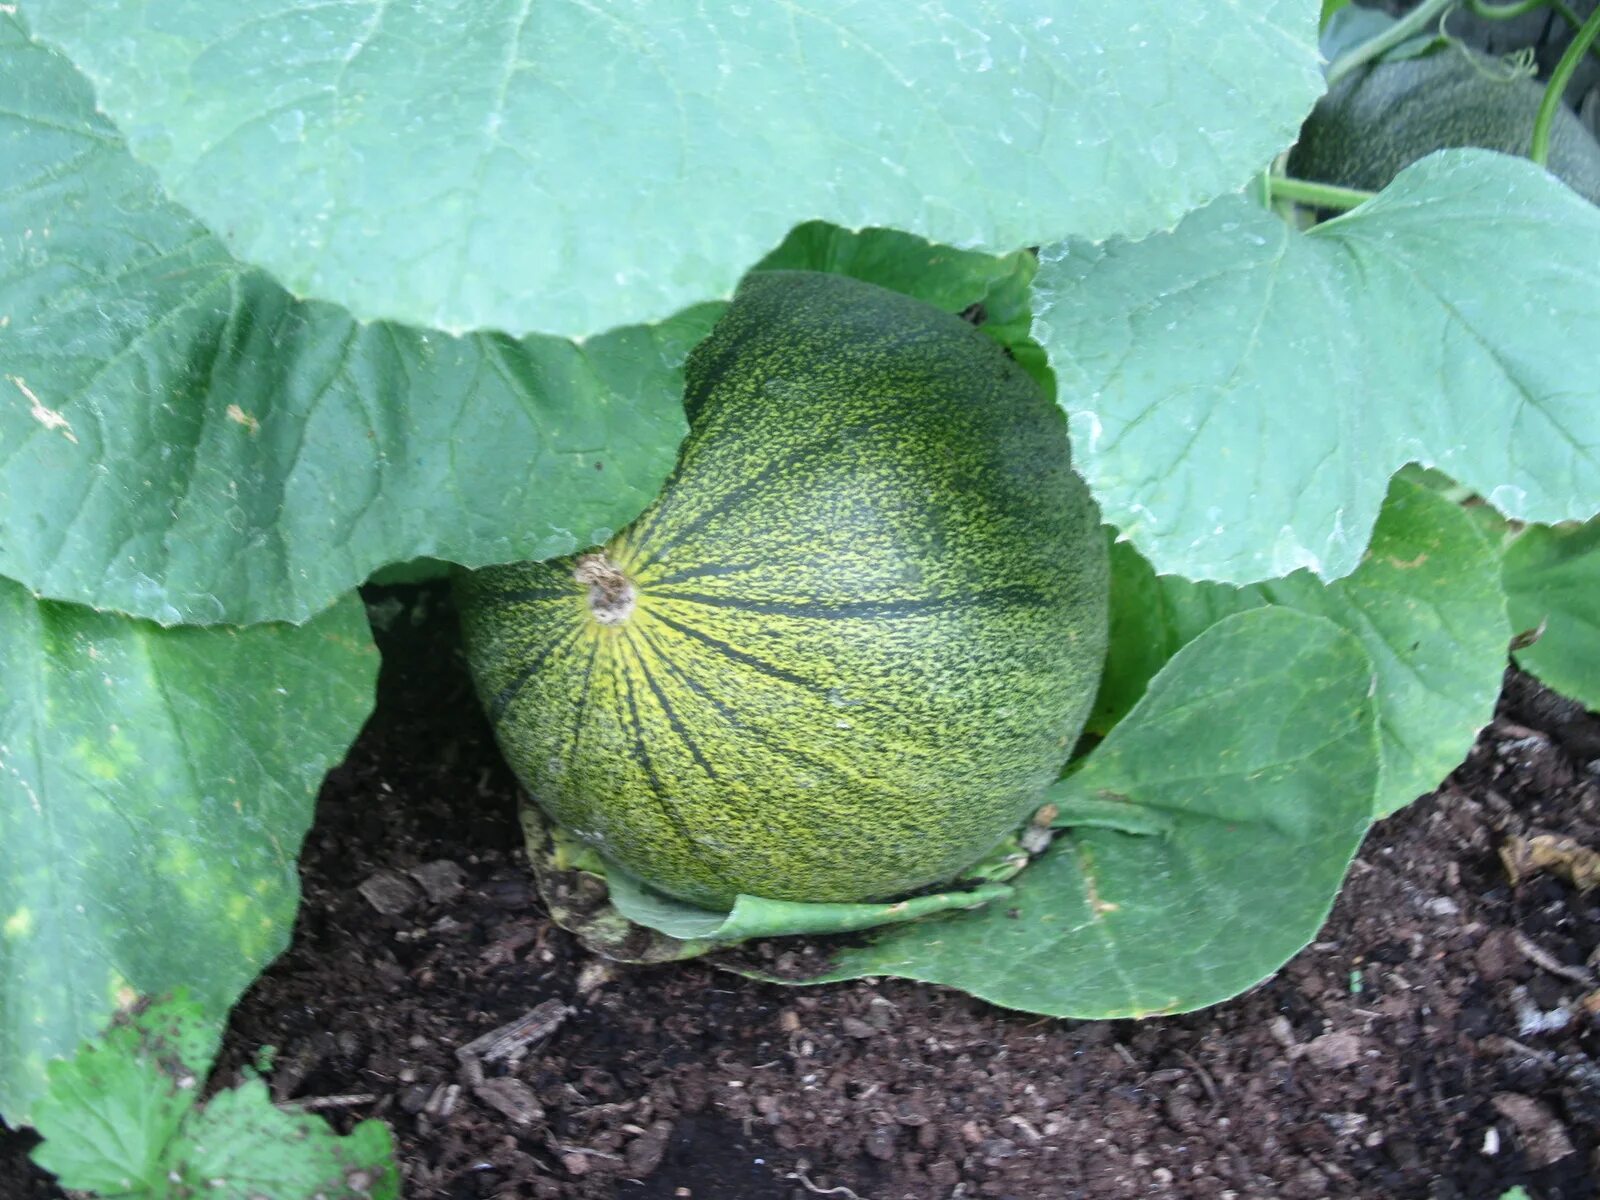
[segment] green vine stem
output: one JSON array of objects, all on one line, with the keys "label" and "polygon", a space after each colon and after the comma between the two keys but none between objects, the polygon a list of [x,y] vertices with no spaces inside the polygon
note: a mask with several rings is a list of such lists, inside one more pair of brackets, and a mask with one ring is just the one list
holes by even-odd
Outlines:
[{"label": "green vine stem", "polygon": [[1271,184],[1273,197],[1322,208],[1345,210],[1356,207],[1375,196],[1373,192],[1287,177],[1272,177]]},{"label": "green vine stem", "polygon": [[[1479,17],[1492,20],[1509,20],[1542,7],[1548,7],[1553,10],[1575,31],[1581,27],[1582,22],[1570,5],[1563,0],[1515,0],[1509,3],[1494,3],[1489,0],[1466,0],[1469,10]],[[1600,42],[1589,45],[1588,52],[1600,60]]]},{"label": "green vine stem", "polygon": [[1553,121],[1562,97],[1579,61],[1600,34],[1600,7],[1583,24],[1558,63],[1547,86],[1536,118],[1529,157],[1541,167],[1547,164]]},{"label": "green vine stem", "polygon": [[1353,48],[1334,61],[1328,68],[1326,80],[1330,89],[1353,71],[1415,35],[1456,4],[1458,0],[1426,0],[1383,33]]},{"label": "green vine stem", "polygon": [[1515,0],[1509,3],[1493,3],[1488,0],[1467,0],[1467,6],[1474,15],[1493,20],[1510,20],[1539,8],[1547,6],[1550,0]]},{"label": "green vine stem", "polygon": [[[1547,0],[1550,4],[1563,18],[1574,31],[1580,30],[1581,22],[1572,8],[1562,0]],[[1593,42],[1588,48],[1589,53],[1600,59],[1600,42]]]}]

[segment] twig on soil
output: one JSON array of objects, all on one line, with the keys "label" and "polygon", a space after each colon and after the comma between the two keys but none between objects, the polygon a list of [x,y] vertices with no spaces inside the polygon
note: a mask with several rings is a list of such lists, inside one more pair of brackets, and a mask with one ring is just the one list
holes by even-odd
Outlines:
[{"label": "twig on soil", "polygon": [[796,1171],[786,1174],[785,1178],[798,1181],[811,1193],[824,1196],[835,1195],[846,1197],[846,1200],[863,1200],[860,1196],[849,1188],[842,1185],[826,1189],[819,1187],[802,1172]]},{"label": "twig on soil", "polygon": [[1546,1012],[1535,1003],[1525,987],[1518,985],[1512,989],[1511,997],[1513,1010],[1518,1022],[1518,1032],[1523,1037],[1563,1032],[1572,1022],[1575,1014],[1568,1005],[1562,1004]]},{"label": "twig on soil", "polygon": [[1534,1062],[1543,1064],[1552,1062],[1555,1056],[1548,1052],[1532,1048],[1517,1040],[1504,1035],[1494,1034],[1481,1039],[1478,1046],[1490,1052],[1506,1056],[1520,1056]]},{"label": "twig on soil", "polygon": [[1513,931],[1513,939],[1520,952],[1530,961],[1546,971],[1590,988],[1595,987],[1595,977],[1589,970],[1580,966],[1571,966],[1560,962],[1520,931]]},{"label": "twig on soil", "polygon": [[458,1104],[461,1091],[460,1084],[439,1084],[425,1103],[424,1112],[439,1120],[447,1120],[454,1112]]},{"label": "twig on soil", "polygon": [[1195,1073],[1213,1106],[1213,1111],[1221,1102],[1220,1093],[1213,1079],[1196,1058],[1188,1050],[1180,1051],[1180,1056],[1188,1063]]},{"label": "twig on soil", "polygon": [[298,1098],[278,1104],[279,1108],[313,1111],[354,1107],[377,1102],[379,1098],[376,1094],[364,1093],[305,1098]]},{"label": "twig on soil", "polygon": [[1496,721],[1496,732],[1503,736],[1504,740],[1515,746],[1527,744],[1547,745],[1551,739],[1545,734],[1533,728],[1504,719]]},{"label": "twig on soil", "polygon": [[[626,1161],[622,1156],[597,1149],[573,1145],[565,1145],[552,1139],[546,1142],[547,1147],[561,1157],[572,1156],[580,1158],[594,1158],[620,1164]],[[567,1166],[570,1173],[571,1167]]]},{"label": "twig on soil", "polygon": [[1024,1135],[1030,1144],[1037,1145],[1044,1141],[1044,1135],[1032,1124],[1022,1117],[1015,1115],[1011,1115],[1006,1118],[1007,1122]]},{"label": "twig on soil", "polygon": [[455,1054],[464,1063],[468,1060],[491,1062],[501,1059],[515,1061],[523,1056],[530,1045],[548,1038],[575,1010],[559,1000],[551,999],[541,1003],[517,1019],[493,1030],[456,1049]]}]

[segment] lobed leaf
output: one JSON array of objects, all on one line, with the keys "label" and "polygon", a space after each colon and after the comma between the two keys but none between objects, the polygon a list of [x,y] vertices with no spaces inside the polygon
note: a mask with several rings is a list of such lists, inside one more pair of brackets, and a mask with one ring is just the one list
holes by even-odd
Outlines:
[{"label": "lobed leaf", "polygon": [[102,1036],[85,1042],[72,1059],[51,1066],[49,1091],[38,1105],[37,1127],[46,1140],[34,1151],[34,1160],[57,1175],[62,1186],[133,1200],[162,1200],[203,1194],[221,1200],[399,1200],[399,1182],[388,1128],[376,1119],[362,1122],[346,1137],[339,1137],[318,1117],[275,1108],[262,1082],[254,1078],[197,1105],[218,1044],[215,1022],[202,1006],[183,995],[120,1016]]},{"label": "lobed leaf", "polygon": [[323,775],[344,753],[371,709],[377,663],[360,602],[352,595],[304,626],[266,625],[243,629],[163,629],[151,623],[36,599],[15,582],[0,579],[0,844],[0,1112],[11,1124],[25,1119],[43,1087],[47,1061],[72,1050],[136,996],[188,986],[209,1021],[220,1024],[241,991],[286,946],[298,901],[296,858]]},{"label": "lobed leaf", "polygon": [[[1224,1000],[1268,976],[1313,936],[1329,909],[1369,820],[1379,773],[1370,662],[1357,640],[1324,618],[1271,606],[1226,617],[1185,645],[1156,675],[1136,707],[1056,791],[1066,821],[1079,808],[1092,818],[1061,833],[1047,853],[1014,880],[1012,898],[974,911],[889,928],[863,946],[843,950],[824,980],[892,974],[952,986],[1009,1008],[1063,1017],[1106,1019],[1188,1011]],[[1107,804],[1144,811],[1149,820],[1106,817]]]},{"label": "lobed leaf", "polygon": [[275,1108],[264,1084],[257,1078],[214,1096],[191,1120],[180,1143],[169,1148],[168,1155],[184,1179],[198,1189],[203,1184],[217,1200],[401,1200],[399,1173],[393,1159],[393,1138],[386,1124],[376,1119],[361,1121],[345,1136],[336,1135],[326,1122],[313,1114]]},{"label": "lobed leaf", "polygon": [[35,1108],[34,1123],[45,1142],[33,1151],[34,1161],[57,1176],[61,1186],[115,1197],[156,1195],[169,1183],[163,1157],[197,1101],[220,1042],[220,1023],[187,995],[117,1017],[101,1035],[86,1038],[71,1057],[50,1064],[48,1087]]},{"label": "lobed leaf", "polygon": [[457,332],[481,329],[587,336],[616,326],[655,321],[696,302],[728,297],[742,272],[801,221],[900,228],[946,244],[1006,253],[1073,234],[1095,239],[1162,228],[1207,198],[1238,187],[1289,142],[1321,88],[1316,51],[1317,0],[1203,0],[1179,6],[1144,0],[1102,5],[1024,0],[942,0],[916,5],[865,5],[833,0],[676,9],[603,0],[347,0],[185,0],[153,7],[143,0],[29,0],[32,24],[83,68],[138,156],[245,261],[265,267],[294,293],[340,303],[362,320],[395,320]]},{"label": "lobed leaf", "polygon": [[1403,171],[1378,198],[1303,234],[1240,197],[1227,197],[1190,216],[1176,230],[1135,243],[1065,243],[1046,249],[1036,281],[1035,334],[1051,356],[1073,433],[1074,458],[1110,521],[1163,573],[1246,584],[1306,567],[1327,580],[1347,575],[1359,565],[1391,473],[1410,461],[1437,467],[1477,491],[1508,516],[1542,522],[1589,518],[1600,508],[1600,377],[1593,369],[1593,348],[1600,340],[1600,212],[1529,162],[1480,150],[1438,152]]}]

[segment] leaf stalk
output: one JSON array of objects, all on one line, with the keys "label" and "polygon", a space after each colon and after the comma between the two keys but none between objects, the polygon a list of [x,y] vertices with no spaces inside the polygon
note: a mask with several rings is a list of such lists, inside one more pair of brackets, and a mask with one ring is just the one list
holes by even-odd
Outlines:
[{"label": "leaf stalk", "polygon": [[1354,47],[1331,64],[1326,72],[1326,81],[1330,89],[1355,70],[1412,37],[1430,24],[1434,19],[1454,6],[1458,0],[1427,0],[1398,21],[1385,32]]},{"label": "leaf stalk", "polygon": [[1580,60],[1600,34],[1600,7],[1584,23],[1567,48],[1554,71],[1547,86],[1536,117],[1529,157],[1540,166],[1546,166],[1555,115],[1567,86]]},{"label": "leaf stalk", "polygon": [[[1466,0],[1470,11],[1480,17],[1493,20],[1508,20],[1539,8],[1547,6],[1561,16],[1568,26],[1575,31],[1581,27],[1582,22],[1570,5],[1563,0],[1515,0],[1511,3],[1493,3],[1489,0]],[[1600,59],[1600,44],[1591,44],[1588,51]]]},{"label": "leaf stalk", "polygon": [[1374,192],[1288,177],[1274,177],[1271,181],[1273,199],[1286,199],[1299,203],[1322,208],[1345,210],[1352,209],[1374,197]]},{"label": "leaf stalk", "polygon": [[1547,5],[1550,0],[1514,0],[1508,3],[1494,3],[1489,0],[1467,0],[1467,6],[1474,15],[1491,20],[1510,20]]}]

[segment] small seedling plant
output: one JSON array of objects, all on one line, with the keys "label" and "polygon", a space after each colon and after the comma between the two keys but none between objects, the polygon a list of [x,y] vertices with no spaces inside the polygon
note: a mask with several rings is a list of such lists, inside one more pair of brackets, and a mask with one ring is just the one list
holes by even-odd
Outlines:
[{"label": "small seedling plant", "polygon": [[[1438,784],[1489,719],[1513,634],[1521,664],[1592,707],[1600,701],[1600,212],[1540,165],[1561,89],[1598,25],[1588,19],[1553,78],[1528,157],[1459,147],[1421,158],[1375,195],[1287,175],[1286,154],[1328,77],[1448,41],[1449,4],[1430,0],[1398,24],[1342,25],[1325,53],[1317,0],[1072,3],[954,0],[911,6],[710,4],[695,14],[607,2],[215,0],[203,5],[26,0],[0,7],[0,835],[0,1117],[51,1131],[45,1162],[69,1178],[70,1110],[111,1088],[83,1066],[172,1037],[199,1039],[191,1074],[202,1077],[229,1007],[286,943],[297,903],[296,858],[319,784],[370,714],[378,660],[357,586],[404,563],[411,576],[578,553],[625,527],[663,486],[684,434],[683,365],[749,272],[792,268],[847,274],[979,321],[1059,404],[1112,545],[1111,646],[1090,728],[1095,737],[978,888],[898,906],[785,906],[742,895],[727,913],[693,910],[613,873],[615,908],[662,934],[665,955],[723,949],[758,933],[863,929],[817,978],[897,975],[952,986],[1018,1010],[1081,1018],[1142,1017],[1212,1005],[1265,978],[1314,935],[1368,826]],[[220,1118],[177,1104],[170,1069],[139,1093],[172,1118],[155,1162],[185,1162]],[[252,1194],[299,1198],[304,1180],[289,1171]],[[276,1126],[263,1096],[251,1093],[253,1137]],[[369,1186],[388,1178],[320,1148]]]}]

